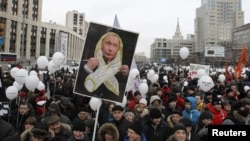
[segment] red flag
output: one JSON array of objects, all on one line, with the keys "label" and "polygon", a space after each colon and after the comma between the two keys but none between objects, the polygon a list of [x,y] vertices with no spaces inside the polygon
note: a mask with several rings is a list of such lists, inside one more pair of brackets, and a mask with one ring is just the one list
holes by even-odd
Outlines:
[{"label": "red flag", "polygon": [[244,44],[244,47],[242,49],[239,61],[238,62],[236,68],[235,66],[235,70],[234,75],[236,80],[238,80],[239,76],[240,77],[242,70],[246,65],[246,44]]}]

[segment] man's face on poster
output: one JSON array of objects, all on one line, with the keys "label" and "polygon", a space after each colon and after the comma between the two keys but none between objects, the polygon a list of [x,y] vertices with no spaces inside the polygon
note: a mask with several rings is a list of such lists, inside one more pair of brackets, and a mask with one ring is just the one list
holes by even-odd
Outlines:
[{"label": "man's face on poster", "polygon": [[118,37],[117,37],[113,35],[108,35],[103,39],[102,43],[102,47],[101,48],[103,55],[105,61],[108,62],[112,61],[112,59],[114,59],[119,49],[120,43]]}]

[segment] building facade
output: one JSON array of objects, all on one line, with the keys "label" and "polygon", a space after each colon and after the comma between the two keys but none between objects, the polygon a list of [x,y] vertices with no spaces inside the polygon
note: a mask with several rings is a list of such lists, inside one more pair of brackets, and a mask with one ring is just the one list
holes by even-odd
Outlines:
[{"label": "building facade", "polygon": [[195,37],[196,41],[195,45],[194,52],[204,52],[205,48],[205,47],[218,46],[224,46],[226,50],[232,47],[232,32],[235,28],[243,25],[244,23],[244,13],[242,10],[242,4],[241,0],[202,0],[201,5],[202,6],[196,9],[195,28]]},{"label": "building facade", "polygon": [[87,30],[88,24],[85,20],[85,13],[81,13],[75,10],[71,11],[68,11],[66,15],[66,27],[68,27],[74,31],[81,35],[83,35],[87,32],[84,32]]},{"label": "building facade", "polygon": [[[181,63],[180,54],[179,56],[179,51],[182,47],[186,47],[189,49],[189,53],[191,54],[193,53],[194,41],[194,35],[190,34],[187,35],[187,39],[184,39],[182,35],[180,30],[179,21],[177,23],[176,31],[172,38],[173,39],[157,38],[153,40],[155,41],[151,44],[150,51],[150,57],[152,62],[154,62],[162,64],[169,64],[176,63],[176,65]],[[190,56],[189,58],[191,58]]]},{"label": "building facade", "polygon": [[[52,57],[55,52],[61,50],[55,50],[56,46],[56,41],[58,33],[63,33],[67,34],[67,58],[71,60],[78,60],[80,59],[83,47],[85,28],[86,30],[85,24],[83,25],[82,35],[74,31],[71,27],[59,25],[51,22],[47,23],[41,21],[42,7],[42,0],[2,0],[0,3],[0,22],[4,27],[4,32],[3,36],[4,42],[0,49],[0,52],[16,53],[18,59],[29,60],[35,60],[37,57],[42,56]],[[80,22],[85,23],[84,18]]]}]

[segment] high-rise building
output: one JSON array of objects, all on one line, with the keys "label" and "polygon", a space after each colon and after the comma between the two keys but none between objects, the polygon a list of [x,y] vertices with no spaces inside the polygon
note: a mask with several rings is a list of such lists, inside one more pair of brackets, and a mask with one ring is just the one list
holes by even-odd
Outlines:
[{"label": "high-rise building", "polygon": [[201,0],[201,7],[200,7],[196,9],[195,28],[195,34],[196,42],[194,50],[196,52],[204,52],[205,48],[205,47],[209,47],[224,46],[226,50],[230,48],[232,48],[232,32],[235,28],[243,25],[244,23],[244,13],[242,10],[242,4],[241,0]]},{"label": "high-rise building", "polygon": [[[17,54],[17,58],[25,60],[32,60],[31,61],[40,56],[44,56],[51,57],[55,52],[61,50],[56,50],[57,46],[58,34],[60,33],[64,34],[64,40],[67,40],[67,44],[65,49],[63,50],[67,52],[67,60],[79,60],[82,52],[84,40],[85,27],[84,14],[78,17],[79,21],[78,23],[80,28],[77,29],[77,32],[73,31],[70,27],[59,25],[54,22],[50,22],[46,23],[41,21],[42,11],[42,0],[2,0],[0,3],[0,24],[4,27],[3,34],[4,44],[0,46],[0,52],[13,53]],[[83,32],[83,35],[79,34]]]},{"label": "high-rise building", "polygon": [[72,11],[68,11],[66,15],[66,26],[70,28],[74,31],[81,35],[82,35],[86,34],[83,32],[86,31],[87,26],[87,22],[85,20],[85,13],[79,13],[78,11],[74,10]]},{"label": "high-rise building", "polygon": [[180,48],[185,47],[186,47],[190,50],[189,51],[191,55],[193,53],[194,39],[194,35],[190,34],[187,35],[187,39],[184,39],[181,32],[180,28],[179,21],[177,21],[176,31],[172,38],[172,39],[159,38],[155,38],[154,42],[151,44],[150,53],[150,57],[152,62],[161,63],[165,64],[166,63],[171,63],[175,62],[177,63],[175,64],[180,64],[176,62],[178,61],[180,61],[180,57],[179,52]]}]

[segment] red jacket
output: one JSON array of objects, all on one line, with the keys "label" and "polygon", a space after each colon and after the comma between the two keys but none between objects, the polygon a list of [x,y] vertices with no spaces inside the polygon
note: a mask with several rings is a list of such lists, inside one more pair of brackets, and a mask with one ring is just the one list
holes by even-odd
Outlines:
[{"label": "red jacket", "polygon": [[228,116],[226,111],[222,109],[220,111],[214,108],[212,104],[210,103],[209,103],[206,105],[209,111],[213,114],[213,118],[212,125],[221,125],[223,121],[223,119],[227,117]]}]

